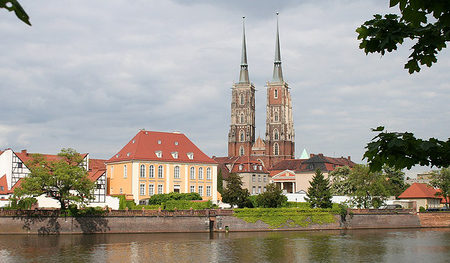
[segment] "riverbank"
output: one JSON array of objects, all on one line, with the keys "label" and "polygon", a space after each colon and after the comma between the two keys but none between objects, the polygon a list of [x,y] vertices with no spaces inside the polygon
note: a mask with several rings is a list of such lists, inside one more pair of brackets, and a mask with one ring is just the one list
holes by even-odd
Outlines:
[{"label": "riverbank", "polygon": [[83,234],[106,233],[162,233],[177,232],[181,233],[224,232],[262,231],[315,230],[348,229],[378,229],[391,228],[395,229],[410,228],[450,227],[450,213],[439,212],[433,213],[397,212],[390,213],[373,211],[369,212],[355,210],[349,212],[347,216],[333,215],[326,220],[313,218],[313,216],[306,216],[301,225],[289,219],[285,223],[274,226],[261,220],[247,220],[234,216],[232,210],[185,210],[181,211],[158,211],[147,214],[146,211],[128,211],[119,215],[74,217],[62,216],[54,213],[46,216],[40,215],[20,215],[10,216],[6,215],[0,216],[0,234],[38,234],[42,235],[53,234]]}]

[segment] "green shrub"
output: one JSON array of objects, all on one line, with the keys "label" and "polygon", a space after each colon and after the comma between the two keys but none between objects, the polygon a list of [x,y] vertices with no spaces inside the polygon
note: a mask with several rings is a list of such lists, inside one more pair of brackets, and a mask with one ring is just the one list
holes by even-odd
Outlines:
[{"label": "green shrub", "polygon": [[212,203],[211,201],[199,202],[194,202],[186,200],[170,200],[165,203],[165,209],[173,211],[176,207],[179,210],[190,210],[188,209],[192,208],[195,210],[199,210],[208,209],[212,208]]},{"label": "green shrub", "polygon": [[170,192],[172,193],[164,194],[157,194],[152,196],[149,200],[149,204],[152,205],[160,205],[167,202],[167,201],[174,200],[202,200],[202,197],[197,193],[182,193]]},{"label": "green shrub", "polygon": [[165,207],[161,205],[136,205],[134,208],[134,210],[142,210],[143,207],[146,210],[158,210],[161,206],[161,210],[162,209]]},{"label": "green shrub", "polygon": [[426,212],[426,209],[422,206],[419,207],[419,212]]}]

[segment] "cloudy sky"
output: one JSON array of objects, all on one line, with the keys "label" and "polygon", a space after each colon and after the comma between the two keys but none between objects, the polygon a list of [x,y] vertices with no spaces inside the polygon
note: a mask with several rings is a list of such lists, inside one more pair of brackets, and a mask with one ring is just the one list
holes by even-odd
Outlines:
[{"label": "cloudy sky", "polygon": [[26,148],[29,152],[56,153],[67,147],[91,154],[91,158],[109,158],[117,152],[141,129],[160,131],[182,131],[208,155],[227,156],[227,137],[230,121],[231,86],[238,80],[241,50],[242,16],[245,16],[248,59],[250,78],[257,88],[257,135],[265,132],[266,81],[271,80],[273,66],[276,28],[276,11],[280,12],[279,19],[283,74],[291,89],[296,136],[296,153],[298,158],[304,148],[309,153],[322,153],[329,156],[349,156],[360,164],[366,143],[376,134],[369,130],[382,124],[390,131],[411,131],[421,138],[435,137],[444,140],[449,137],[450,53],[446,49],[438,55],[439,62],[431,68],[423,68],[419,74],[410,75],[402,67],[407,60],[411,43],[407,41],[399,50],[383,57],[377,54],[366,56],[358,47],[356,28],[377,13],[395,13],[398,9],[388,9],[389,0],[251,0],[247,1],[237,0],[167,0],[163,1],[143,0],[19,0],[31,18],[32,28],[4,9],[0,10],[0,111],[0,149],[12,148],[15,152]]}]

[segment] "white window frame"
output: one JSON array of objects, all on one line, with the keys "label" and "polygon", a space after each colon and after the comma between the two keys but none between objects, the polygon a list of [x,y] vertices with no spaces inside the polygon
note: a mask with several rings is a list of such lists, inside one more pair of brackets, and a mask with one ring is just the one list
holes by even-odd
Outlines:
[{"label": "white window frame", "polygon": [[199,180],[203,180],[204,179],[203,174],[203,167],[199,167],[198,170],[198,178]]},{"label": "white window frame", "polygon": [[206,178],[207,180],[211,180],[211,169],[209,166],[206,170]]},{"label": "white window frame", "polygon": [[149,196],[155,195],[154,194],[154,184],[149,184],[149,189],[148,190]]},{"label": "white window frame", "polygon": [[140,167],[140,178],[145,178],[146,176],[145,174],[146,168],[144,164],[141,164]]},{"label": "white window frame", "polygon": [[141,196],[145,196],[145,188],[146,188],[144,183],[141,183],[140,186],[139,195]]},{"label": "white window frame", "polygon": [[164,178],[164,170],[162,165],[159,165],[158,168],[158,178]]},{"label": "white window frame", "polygon": [[191,180],[195,180],[196,179],[195,172],[195,167],[191,166],[190,169],[190,178]]},{"label": "white window frame", "polygon": [[204,186],[200,185],[198,187],[198,192],[200,196],[203,196],[203,187]]},{"label": "white window frame", "polygon": [[149,178],[155,178],[155,167],[154,165],[150,165],[149,168]]},{"label": "white window frame", "polygon": [[175,166],[174,169],[174,179],[180,179],[180,168],[179,166]]}]

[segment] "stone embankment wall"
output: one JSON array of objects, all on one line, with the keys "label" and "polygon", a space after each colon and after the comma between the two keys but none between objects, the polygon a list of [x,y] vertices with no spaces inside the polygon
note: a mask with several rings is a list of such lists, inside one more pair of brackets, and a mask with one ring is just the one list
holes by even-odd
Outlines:
[{"label": "stone embankment wall", "polygon": [[225,215],[169,216],[109,216],[75,217],[53,216],[0,216],[0,234],[71,234],[94,233],[146,233],[169,232],[199,232],[222,231],[228,230],[232,232],[237,231],[265,231],[288,230],[307,230],[346,229],[407,228],[432,227],[450,227],[450,213],[372,214],[356,214],[352,216],[348,215],[345,221],[341,221],[340,216],[336,215],[334,223],[324,224],[312,224],[306,227],[287,224],[281,228],[274,229],[267,224],[259,220],[252,224],[231,215]]}]

